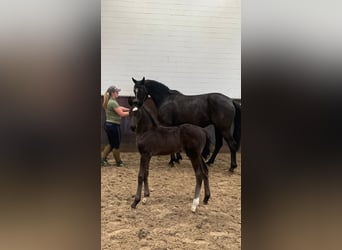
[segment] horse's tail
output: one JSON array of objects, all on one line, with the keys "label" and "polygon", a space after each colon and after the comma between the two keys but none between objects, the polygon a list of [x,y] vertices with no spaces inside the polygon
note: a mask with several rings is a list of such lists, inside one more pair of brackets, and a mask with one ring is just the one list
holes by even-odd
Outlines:
[{"label": "horse's tail", "polygon": [[206,142],[204,148],[202,152],[202,157],[205,159],[207,159],[210,154],[210,139],[208,134],[207,131],[204,130],[206,135]]},{"label": "horse's tail", "polygon": [[235,109],[236,113],[235,111],[234,126],[234,130],[233,135],[234,139],[236,142],[236,151],[238,150],[240,146],[241,132],[241,105],[237,101],[233,100],[233,102]]}]

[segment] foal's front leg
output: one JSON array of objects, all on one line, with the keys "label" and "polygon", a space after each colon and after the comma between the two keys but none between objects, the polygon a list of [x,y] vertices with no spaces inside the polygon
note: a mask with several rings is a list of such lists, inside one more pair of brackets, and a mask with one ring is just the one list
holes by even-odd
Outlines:
[{"label": "foal's front leg", "polygon": [[150,195],[148,180],[149,172],[149,161],[147,164],[145,173],[144,178],[144,198],[142,199],[142,203],[145,204],[146,204],[147,200],[147,197],[151,196]]},{"label": "foal's front leg", "polygon": [[[147,167],[148,167],[151,156],[150,156],[146,154],[141,154],[140,163],[140,165],[138,177],[138,185],[136,195],[134,200],[132,204],[131,205],[132,208],[136,208],[137,204],[140,202],[141,198],[142,185],[146,177],[147,180],[146,173]],[[148,183],[147,186],[148,188]]]}]

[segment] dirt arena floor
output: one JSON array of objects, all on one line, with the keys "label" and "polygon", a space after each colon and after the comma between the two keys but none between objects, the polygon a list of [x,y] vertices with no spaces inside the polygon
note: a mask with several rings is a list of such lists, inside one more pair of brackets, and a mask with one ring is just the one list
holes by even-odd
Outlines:
[{"label": "dirt arena floor", "polygon": [[[156,156],[151,159],[149,181],[151,193],[146,204],[139,203],[136,209],[131,209],[130,205],[134,199],[137,186],[137,177],[140,157],[138,153],[122,153],[122,159],[125,163],[125,167],[101,167],[102,176],[101,185],[101,202],[102,250],[135,249],[145,250],[190,249],[228,249],[232,250],[241,249],[241,154],[237,155],[238,167],[232,176],[228,171],[231,156],[227,153],[219,153],[214,164],[209,169],[209,178],[211,193],[211,197],[208,205],[204,205],[202,201],[204,196],[203,185],[200,198],[200,204],[195,214],[191,212],[191,206],[194,194],[195,184],[195,177],[193,169],[189,160],[185,159],[173,168],[168,167],[169,156]],[[113,163],[113,158],[108,160]],[[186,158],[185,153],[182,158]]]}]

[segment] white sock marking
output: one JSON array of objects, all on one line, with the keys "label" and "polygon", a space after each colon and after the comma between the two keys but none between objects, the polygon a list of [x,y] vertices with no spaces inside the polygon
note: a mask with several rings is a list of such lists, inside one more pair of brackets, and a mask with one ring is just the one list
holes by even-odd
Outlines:
[{"label": "white sock marking", "polygon": [[191,211],[194,212],[196,211],[197,207],[199,204],[199,196],[197,199],[196,197],[193,201],[193,202],[192,206]]}]

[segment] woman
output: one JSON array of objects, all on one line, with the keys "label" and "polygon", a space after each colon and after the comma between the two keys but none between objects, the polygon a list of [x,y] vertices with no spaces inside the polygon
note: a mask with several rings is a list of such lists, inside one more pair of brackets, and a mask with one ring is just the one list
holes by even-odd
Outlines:
[{"label": "woman", "polygon": [[114,86],[110,86],[107,90],[105,94],[104,93],[103,107],[106,113],[106,121],[104,125],[104,128],[107,134],[109,144],[105,146],[105,147],[101,154],[101,166],[107,166],[109,165],[106,159],[109,154],[112,150],[114,158],[116,162],[116,166],[119,167],[123,165],[120,155],[121,130],[120,127],[121,117],[125,117],[129,115],[129,109],[118,104],[117,99],[121,90]]}]

